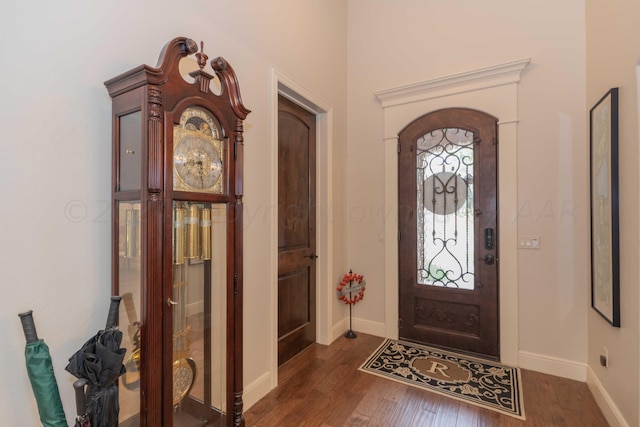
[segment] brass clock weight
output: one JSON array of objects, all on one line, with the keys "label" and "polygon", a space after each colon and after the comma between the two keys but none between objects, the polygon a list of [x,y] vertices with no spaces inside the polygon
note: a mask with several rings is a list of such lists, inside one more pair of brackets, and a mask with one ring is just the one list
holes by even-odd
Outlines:
[{"label": "brass clock weight", "polygon": [[188,269],[185,265],[193,260],[211,261],[211,209],[199,204],[180,202],[173,208],[173,222],[174,226],[173,245],[173,299],[171,303],[174,307],[173,328],[173,351],[174,355],[173,368],[173,404],[177,406],[189,392],[194,382],[196,374],[196,363],[190,356],[190,341],[189,334],[191,327],[187,321],[186,303],[188,284]]}]

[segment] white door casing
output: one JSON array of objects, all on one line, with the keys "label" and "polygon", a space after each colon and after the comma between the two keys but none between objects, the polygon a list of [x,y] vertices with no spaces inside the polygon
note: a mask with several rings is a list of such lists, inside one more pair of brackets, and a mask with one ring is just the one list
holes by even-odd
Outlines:
[{"label": "white door casing", "polygon": [[385,336],[398,339],[398,229],[397,210],[398,192],[397,145],[399,132],[413,120],[429,112],[447,108],[458,107],[469,108],[485,112],[498,118],[498,180],[499,245],[501,249],[499,259],[500,350],[502,363],[518,366],[518,293],[517,208],[517,84],[530,59],[523,59],[400,87],[379,91],[374,94],[382,104],[384,117],[385,187],[385,212],[393,213],[385,218]]}]

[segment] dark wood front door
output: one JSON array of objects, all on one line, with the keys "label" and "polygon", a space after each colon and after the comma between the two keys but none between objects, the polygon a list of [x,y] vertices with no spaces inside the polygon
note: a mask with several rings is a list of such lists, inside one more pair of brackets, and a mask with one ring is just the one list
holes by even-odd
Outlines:
[{"label": "dark wood front door", "polygon": [[315,195],[316,134],[315,115],[290,101],[280,96],[278,114],[278,364],[283,364],[316,340],[316,232],[315,228],[316,218]]},{"label": "dark wood front door", "polygon": [[409,340],[499,358],[498,287],[497,172],[497,120],[490,115],[470,109],[455,108],[437,111],[418,118],[399,133],[399,298],[400,304],[399,337]]}]

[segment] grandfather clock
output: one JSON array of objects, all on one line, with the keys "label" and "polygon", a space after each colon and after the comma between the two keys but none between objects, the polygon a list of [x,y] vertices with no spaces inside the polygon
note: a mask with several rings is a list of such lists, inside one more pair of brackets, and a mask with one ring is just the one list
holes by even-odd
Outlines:
[{"label": "grandfather clock", "polygon": [[[208,63],[203,44],[186,38],[174,38],[162,50],[157,67],[142,65],[105,82],[112,100],[113,135],[112,224],[112,293],[121,296],[125,310],[120,310],[119,324],[124,336],[126,374],[121,377],[119,386],[120,426],[243,426],[242,377],[242,317],[243,121],[250,111],[243,105],[236,76],[231,66],[220,56]],[[195,70],[187,74],[180,71],[190,66]]]}]

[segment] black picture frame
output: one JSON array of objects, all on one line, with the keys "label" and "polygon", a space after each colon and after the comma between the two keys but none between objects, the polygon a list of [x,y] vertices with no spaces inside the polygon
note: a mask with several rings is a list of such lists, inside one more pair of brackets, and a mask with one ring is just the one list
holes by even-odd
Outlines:
[{"label": "black picture frame", "polygon": [[614,327],[620,327],[620,283],[619,260],[619,210],[618,147],[618,88],[612,88],[590,109],[590,207],[591,229],[591,306]]}]

